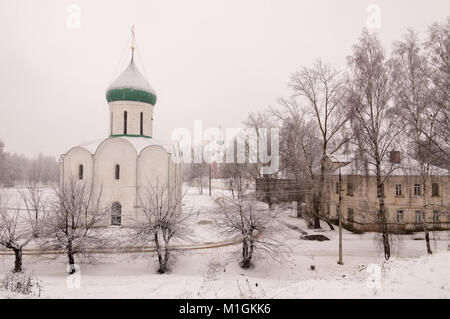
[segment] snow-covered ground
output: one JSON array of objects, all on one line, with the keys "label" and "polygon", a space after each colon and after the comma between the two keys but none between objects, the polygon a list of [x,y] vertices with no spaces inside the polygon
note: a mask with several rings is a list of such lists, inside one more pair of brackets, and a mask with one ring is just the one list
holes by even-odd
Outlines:
[{"label": "snow-covered ground", "polygon": [[[24,270],[36,274],[42,282],[42,298],[450,298],[450,271],[449,232],[438,232],[433,234],[432,247],[435,253],[426,257],[424,240],[416,240],[421,234],[395,236],[393,246],[393,258],[385,263],[377,234],[371,233],[357,235],[344,231],[344,266],[337,264],[338,235],[336,231],[329,231],[325,224],[321,233],[331,240],[320,242],[302,240],[300,229],[312,234],[317,232],[307,229],[303,221],[289,216],[287,209],[281,217],[286,249],[291,249],[282,260],[274,261],[268,256],[262,256],[256,259],[254,268],[245,271],[239,267],[236,254],[241,246],[234,246],[184,251],[177,254],[175,262],[170,273],[162,275],[156,273],[156,260],[153,253],[139,254],[96,255],[94,261],[79,261],[80,275],[66,276],[66,257],[24,256]],[[186,207],[192,207],[198,214],[192,222],[193,231],[192,242],[197,244],[223,241],[214,224],[214,200],[206,194],[198,196],[192,188],[185,199]],[[0,275],[10,271],[13,265],[13,256],[0,256]],[[0,290],[0,298],[15,298],[21,296]],[[226,196],[226,191],[218,190],[213,193],[213,197]]]}]

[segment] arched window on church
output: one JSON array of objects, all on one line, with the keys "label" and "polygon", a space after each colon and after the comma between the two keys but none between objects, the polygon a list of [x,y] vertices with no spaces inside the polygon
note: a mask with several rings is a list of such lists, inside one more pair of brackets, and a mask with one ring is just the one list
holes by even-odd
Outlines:
[{"label": "arched window on church", "polygon": [[110,127],[110,135],[113,135],[113,113],[111,112]]},{"label": "arched window on church", "polygon": [[140,135],[143,135],[143,112],[141,112],[140,115]]},{"label": "arched window on church", "polygon": [[115,179],[118,180],[120,179],[120,165],[116,165],[115,168]]},{"label": "arched window on church", "polygon": [[127,111],[124,111],[124,135],[127,135]]},{"label": "arched window on church", "polygon": [[84,174],[83,169],[84,171],[83,165],[79,165],[78,170],[78,174],[79,180],[83,180],[83,172]]}]

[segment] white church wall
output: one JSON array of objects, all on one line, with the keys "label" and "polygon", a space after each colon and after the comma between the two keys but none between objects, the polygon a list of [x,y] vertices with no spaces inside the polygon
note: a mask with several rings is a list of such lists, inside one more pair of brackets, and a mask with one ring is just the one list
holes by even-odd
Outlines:
[{"label": "white church wall", "polygon": [[[127,111],[127,135],[140,135],[140,113],[143,112],[143,135],[152,137],[152,128],[153,106],[150,104],[131,101],[116,101],[110,103],[110,117],[112,113],[112,121],[110,120],[112,124],[112,135],[124,135],[124,112]],[[109,134],[111,134],[111,128]]]},{"label": "white church wall", "polygon": [[93,173],[93,159],[91,153],[85,149],[81,147],[73,147],[68,153],[64,155],[63,160],[62,166],[63,174],[64,181],[68,181],[73,178],[78,179],[79,177],[79,166],[83,164],[83,181],[88,184],[92,183]]},{"label": "white church wall", "polygon": [[[137,153],[133,146],[126,140],[119,138],[110,138],[101,143],[94,157],[94,161],[95,187],[98,189],[102,187],[103,196],[102,197],[104,203],[111,204],[116,201],[120,203],[122,208],[122,226],[130,223],[137,217],[136,200],[136,169]],[[120,164],[120,177],[117,181],[115,177],[115,166]],[[110,218],[105,224],[110,224]]]},{"label": "white church wall", "polygon": [[147,188],[150,182],[152,185],[161,184],[165,184],[167,183],[169,155],[170,155],[163,147],[155,145],[147,146],[141,153],[139,157],[138,166],[139,175],[138,178],[138,183],[139,187]]},{"label": "white church wall", "polygon": [[[102,200],[104,204],[109,206],[116,201],[120,203],[122,208],[122,225],[127,226],[140,219],[143,213],[138,200],[138,188],[144,191],[149,184],[156,185],[156,183],[170,187],[173,195],[181,195],[181,165],[173,163],[171,156],[164,147],[157,145],[148,146],[142,150],[138,157],[135,147],[128,141],[122,138],[108,138],[99,145],[94,154],[82,147],[75,147],[62,157],[62,167],[64,180],[68,181],[72,178],[78,178],[79,165],[83,165],[83,182],[90,187],[93,183],[96,194],[102,190]],[[120,165],[120,175],[118,181],[115,177],[115,165]],[[103,226],[111,226],[111,216],[106,216]]]}]

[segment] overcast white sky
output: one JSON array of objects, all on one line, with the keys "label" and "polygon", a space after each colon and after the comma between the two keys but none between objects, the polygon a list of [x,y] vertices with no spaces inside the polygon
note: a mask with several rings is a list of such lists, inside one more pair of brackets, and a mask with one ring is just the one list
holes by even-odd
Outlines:
[{"label": "overcast white sky", "polygon": [[[309,1],[291,0],[176,0],[122,1],[0,0],[0,138],[6,143],[6,150],[32,156],[40,152],[56,156],[83,142],[108,136],[108,107],[105,97],[106,87],[125,65],[125,58],[120,62],[130,36],[130,25],[135,24],[138,46],[148,79],[157,92],[158,100],[155,110],[154,137],[168,139],[173,128],[182,127],[192,129],[194,119],[202,119],[205,126],[239,127],[249,111],[261,110],[276,103],[276,98],[290,93],[286,86],[289,74],[303,65],[311,64],[318,57],[341,69],[345,68],[345,59],[366,24],[367,16],[366,7],[375,2],[381,9],[381,22],[380,37],[387,49],[410,27],[424,33],[430,23],[444,20],[450,13],[450,0],[408,0],[382,1],[348,0]],[[66,9],[74,2],[81,8],[80,29],[68,28],[66,24],[69,14]]]}]

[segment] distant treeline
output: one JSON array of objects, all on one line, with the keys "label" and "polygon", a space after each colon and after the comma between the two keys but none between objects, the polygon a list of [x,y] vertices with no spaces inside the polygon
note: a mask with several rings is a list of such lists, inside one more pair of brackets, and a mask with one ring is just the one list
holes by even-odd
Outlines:
[{"label": "distant treeline", "polygon": [[0,139],[0,186],[7,187],[17,186],[26,184],[29,182],[36,182],[46,186],[58,181],[59,177],[59,169],[58,164],[55,158],[51,156],[46,156],[41,153],[37,156],[32,158],[28,158],[23,155],[15,154],[17,153],[12,154],[4,151],[5,145]]}]

